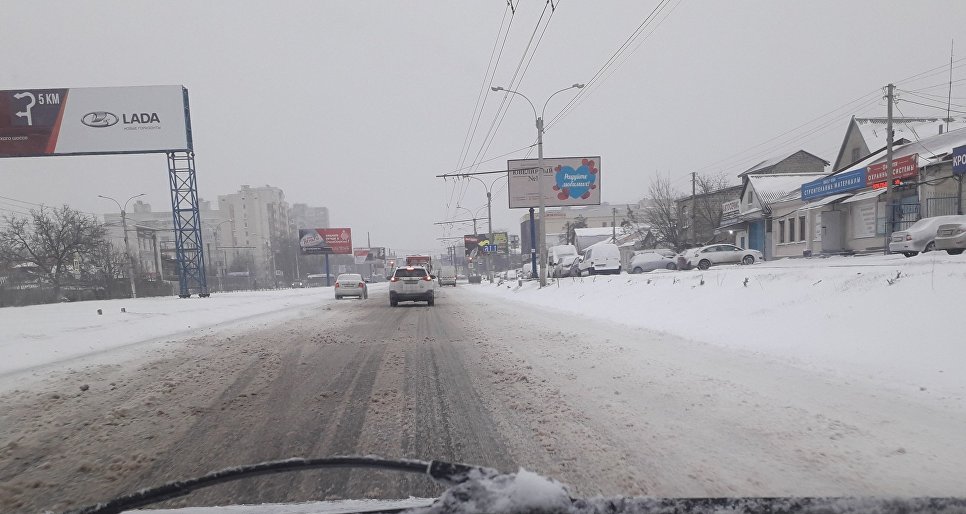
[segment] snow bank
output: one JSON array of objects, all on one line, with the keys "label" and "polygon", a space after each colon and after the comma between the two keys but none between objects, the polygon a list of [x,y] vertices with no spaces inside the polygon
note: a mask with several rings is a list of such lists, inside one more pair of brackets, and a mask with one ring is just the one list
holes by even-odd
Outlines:
[{"label": "snow bank", "polygon": [[919,389],[940,388],[961,400],[966,394],[966,341],[959,316],[966,298],[966,255],[952,256],[935,252],[910,258],[895,255],[784,260],[748,266],[724,266],[705,271],[656,272],[639,275],[604,276],[562,279],[541,290],[534,281],[522,285],[483,286],[476,291],[499,298],[548,308],[546,315],[595,318],[672,334],[702,342],[779,357],[799,366],[812,367]]},{"label": "snow bank", "polygon": [[214,294],[209,298],[191,298],[163,297],[80,302],[5,308],[0,310],[0,378],[48,364],[101,353],[162,338],[184,338],[229,323],[274,321],[296,316],[306,308],[318,306],[333,299],[332,288],[298,289]]}]

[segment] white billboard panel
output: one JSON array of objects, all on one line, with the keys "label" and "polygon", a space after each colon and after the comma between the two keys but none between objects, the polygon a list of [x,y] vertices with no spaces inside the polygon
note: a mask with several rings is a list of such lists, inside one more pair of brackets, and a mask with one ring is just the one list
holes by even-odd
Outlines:
[{"label": "white billboard panel", "polygon": [[190,122],[188,118],[187,91],[181,86],[159,86],[16,90],[0,91],[0,157],[87,154],[138,153],[181,151],[191,151]]},{"label": "white billboard panel", "polygon": [[[543,195],[546,207],[597,205],[601,204],[600,156],[584,157],[543,158]],[[509,208],[525,208],[538,207],[540,197],[538,159],[508,160]]]}]

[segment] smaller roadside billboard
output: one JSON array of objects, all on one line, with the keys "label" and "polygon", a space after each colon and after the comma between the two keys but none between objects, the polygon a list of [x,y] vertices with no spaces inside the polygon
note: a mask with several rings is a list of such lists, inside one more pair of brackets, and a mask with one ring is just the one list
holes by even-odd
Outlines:
[{"label": "smaller roadside billboard", "polygon": [[307,254],[333,254],[352,255],[351,228],[319,228],[317,229],[299,229],[299,242],[302,253]]}]

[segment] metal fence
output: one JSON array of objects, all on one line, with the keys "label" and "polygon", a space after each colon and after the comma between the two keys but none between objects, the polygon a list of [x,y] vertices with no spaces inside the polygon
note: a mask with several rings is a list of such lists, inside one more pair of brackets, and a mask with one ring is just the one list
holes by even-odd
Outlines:
[{"label": "metal fence", "polygon": [[923,217],[930,217],[946,215],[956,215],[958,210],[958,203],[959,199],[955,196],[949,196],[947,197],[942,197],[928,198],[926,201],[926,211]]}]

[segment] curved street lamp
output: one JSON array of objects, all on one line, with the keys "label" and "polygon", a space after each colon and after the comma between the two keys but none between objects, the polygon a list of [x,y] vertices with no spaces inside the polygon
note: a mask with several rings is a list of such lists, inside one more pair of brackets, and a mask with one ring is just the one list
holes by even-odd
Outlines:
[{"label": "curved street lamp", "polygon": [[529,103],[534,112],[538,137],[538,166],[540,170],[538,174],[539,204],[539,225],[537,246],[541,264],[540,269],[544,270],[538,272],[536,255],[532,255],[533,274],[539,274],[540,287],[546,286],[546,264],[547,257],[546,253],[545,216],[544,182],[543,145],[544,121],[545,110],[550,100],[559,93],[572,89],[583,89],[584,84],[576,83],[568,87],[559,90],[550,95],[544,104],[539,116],[532,101],[520,92],[497,86],[490,87],[493,92],[503,91],[521,96]]},{"label": "curved street lamp", "polygon": [[134,258],[130,251],[128,234],[126,220],[126,207],[131,200],[147,195],[142,193],[133,196],[127,199],[122,206],[117,200],[112,197],[101,195],[96,195],[100,198],[109,199],[117,204],[121,217],[122,223],[123,237],[125,248],[125,252],[128,258],[127,261],[131,295],[132,299],[136,297],[136,286],[134,274]]}]

